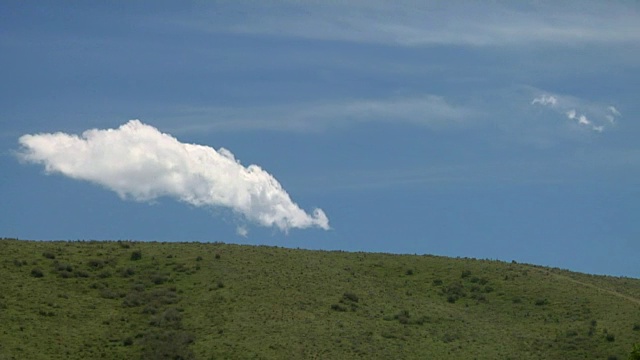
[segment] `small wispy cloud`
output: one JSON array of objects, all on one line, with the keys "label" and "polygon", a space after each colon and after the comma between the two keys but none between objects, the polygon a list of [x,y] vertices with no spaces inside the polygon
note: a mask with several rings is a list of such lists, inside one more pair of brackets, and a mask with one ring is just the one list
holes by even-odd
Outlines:
[{"label": "small wispy cloud", "polygon": [[[163,196],[171,197],[198,207],[221,207],[228,208],[248,220],[263,226],[276,227],[285,232],[290,229],[316,227],[329,230],[328,219],[322,209],[315,209],[312,214],[308,214],[292,201],[288,194],[274,177],[256,165],[243,166],[228,149],[221,148],[217,150],[208,146],[183,143],[173,137],[137,120],[132,120],[116,129],[95,129],[86,131],[80,136],[60,132],[20,136],[19,141],[22,147],[19,156],[25,161],[44,165],[47,173],[59,173],[74,179],[90,181],[114,191],[122,198],[130,198],[137,201],[150,201]],[[248,233],[246,227],[238,227],[238,234],[245,237]]]},{"label": "small wispy cloud", "polygon": [[557,103],[557,98],[553,96],[547,95],[543,95],[541,96],[533,99],[531,103],[533,105],[537,104],[555,106]]},{"label": "small wispy cloud", "polygon": [[623,115],[613,106],[606,106],[578,99],[574,97],[564,96],[543,93],[532,100],[530,105],[539,106],[543,106],[563,115],[569,120],[573,121],[580,126],[596,132],[603,132],[607,127],[616,125],[617,119]]},{"label": "small wispy cloud", "polygon": [[247,237],[249,232],[246,226],[238,226],[236,229],[236,234],[242,237]]}]

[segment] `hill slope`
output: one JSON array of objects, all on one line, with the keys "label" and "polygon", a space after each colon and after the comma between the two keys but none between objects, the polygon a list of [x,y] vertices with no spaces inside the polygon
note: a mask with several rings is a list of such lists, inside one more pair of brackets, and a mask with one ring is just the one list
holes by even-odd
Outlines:
[{"label": "hill slope", "polygon": [[345,358],[388,359],[392,358],[515,359],[626,359],[634,343],[640,343],[640,279],[595,276],[530,265],[493,261],[426,256],[312,251],[260,246],[247,246],[212,243],[85,242],[39,242],[2,239],[0,247],[0,359],[21,359],[240,358],[280,359],[307,358],[338,359]]}]

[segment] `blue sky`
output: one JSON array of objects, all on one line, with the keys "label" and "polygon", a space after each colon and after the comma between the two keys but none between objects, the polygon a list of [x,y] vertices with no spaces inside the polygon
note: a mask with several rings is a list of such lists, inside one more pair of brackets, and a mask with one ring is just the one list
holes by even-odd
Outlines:
[{"label": "blue sky", "polygon": [[[36,3],[9,1],[0,3],[0,187],[0,236],[28,239],[123,239],[173,241],[215,241],[320,249],[428,254],[520,261],[592,273],[639,277],[640,231],[640,126],[636,116],[640,111],[640,6],[633,2],[470,2],[354,1],[347,4],[328,2],[74,2]],[[162,180],[178,176],[181,186]],[[197,159],[186,156],[200,151],[204,154]],[[313,211],[320,208],[329,222]]]}]

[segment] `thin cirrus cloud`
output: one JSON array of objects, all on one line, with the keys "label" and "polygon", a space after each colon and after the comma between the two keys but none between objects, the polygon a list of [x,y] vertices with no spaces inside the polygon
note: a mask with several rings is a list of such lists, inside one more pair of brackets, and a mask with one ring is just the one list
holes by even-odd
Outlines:
[{"label": "thin cirrus cloud", "polygon": [[623,115],[612,105],[606,106],[594,103],[590,103],[582,100],[567,96],[555,95],[545,93],[534,98],[531,102],[531,106],[541,106],[552,110],[557,113],[561,114],[567,119],[575,123],[582,128],[589,129],[596,132],[601,132],[610,127],[616,125],[618,118]]},{"label": "thin cirrus cloud", "polygon": [[385,2],[368,1],[336,2],[284,2],[275,7],[271,4],[239,1],[227,6],[222,12],[219,5],[199,8],[196,15],[183,20],[172,19],[167,21],[210,32],[223,32],[294,37],[318,40],[331,40],[366,43],[379,43],[409,46],[448,45],[493,46],[541,43],[565,45],[569,43],[634,43],[640,40],[640,24],[634,5],[622,3],[547,3],[523,3],[423,2],[407,1]]},{"label": "thin cirrus cloud", "polygon": [[263,130],[308,132],[309,131],[319,131],[331,128],[352,126],[358,124],[377,122],[414,125],[430,128],[451,128],[468,126],[468,120],[478,115],[480,111],[465,105],[454,104],[441,96],[429,94],[401,97],[396,97],[381,99],[358,99],[334,102],[293,104],[235,108],[201,107],[187,107],[178,109],[167,120],[172,122],[173,118],[179,118],[182,124],[174,131],[179,132],[215,130]]},{"label": "thin cirrus cloud", "polygon": [[[115,192],[122,198],[129,198],[139,201],[149,201],[166,195],[198,207],[221,207],[228,208],[250,221],[263,226],[276,227],[285,232],[290,229],[316,227],[329,230],[328,218],[321,209],[315,209],[312,214],[308,214],[292,201],[288,194],[274,177],[256,165],[243,166],[227,149],[221,148],[217,150],[208,146],[183,143],[173,137],[137,120],[132,120],[116,129],[97,129],[87,130],[80,136],[60,132],[20,136],[19,141],[22,147],[19,156],[25,161],[44,165],[47,173],[59,173],[74,179],[89,181],[103,186]],[[242,226],[237,229],[240,236],[247,236],[248,230]]]}]

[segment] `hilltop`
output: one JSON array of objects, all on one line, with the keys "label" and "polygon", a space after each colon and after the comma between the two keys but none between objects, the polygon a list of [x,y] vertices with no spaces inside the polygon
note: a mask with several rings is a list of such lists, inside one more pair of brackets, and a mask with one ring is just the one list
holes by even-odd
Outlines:
[{"label": "hilltop", "polygon": [[217,243],[97,242],[45,242],[1,239],[0,252],[0,359],[156,359],[167,358],[200,359],[234,358],[271,359],[425,359],[626,359],[635,344],[640,343],[640,279],[588,275],[535,265],[423,255],[403,255],[317,251]]}]

